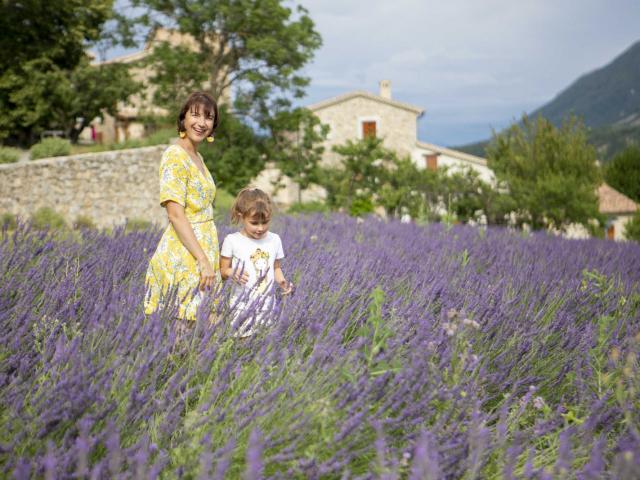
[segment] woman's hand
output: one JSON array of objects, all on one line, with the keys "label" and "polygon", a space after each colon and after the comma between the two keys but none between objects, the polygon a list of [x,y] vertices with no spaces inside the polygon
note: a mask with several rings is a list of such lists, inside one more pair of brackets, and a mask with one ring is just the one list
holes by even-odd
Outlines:
[{"label": "woman's hand", "polygon": [[199,290],[210,290],[214,286],[215,280],[215,272],[208,258],[205,257],[197,261],[200,273],[200,277]]}]

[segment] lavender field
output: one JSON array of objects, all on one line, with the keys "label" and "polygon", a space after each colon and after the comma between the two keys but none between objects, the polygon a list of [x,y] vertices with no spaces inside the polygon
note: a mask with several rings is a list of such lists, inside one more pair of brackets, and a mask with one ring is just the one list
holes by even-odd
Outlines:
[{"label": "lavender field", "polygon": [[[293,297],[278,303],[277,321],[246,341],[236,339],[223,301],[217,303],[220,319],[212,328],[203,315],[194,330],[178,336],[170,310],[146,318],[142,310],[144,272],[161,232],[91,231],[68,235],[22,227],[0,235],[0,473],[7,478],[239,478],[482,479],[501,478],[562,479],[637,478],[640,470],[640,245],[593,240],[571,241],[538,234],[527,237],[502,229],[408,225],[336,216],[279,217],[272,229],[282,236],[287,256],[283,269],[298,287]],[[219,225],[221,239],[231,230]]]}]

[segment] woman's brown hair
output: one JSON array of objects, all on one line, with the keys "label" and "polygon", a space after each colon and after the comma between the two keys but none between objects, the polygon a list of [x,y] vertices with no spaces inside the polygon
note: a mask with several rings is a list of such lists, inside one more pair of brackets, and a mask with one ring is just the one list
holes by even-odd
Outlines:
[{"label": "woman's brown hair", "polygon": [[199,113],[199,108],[201,105],[204,109],[204,116],[213,116],[213,126],[209,135],[212,135],[215,131],[219,122],[219,113],[217,104],[213,98],[207,92],[193,92],[187,99],[180,110],[177,121],[178,133],[185,131],[184,120],[187,112],[194,109],[196,113]]},{"label": "woman's brown hair", "polygon": [[246,187],[238,193],[231,209],[231,222],[235,224],[239,223],[242,219],[247,217],[251,218],[255,218],[262,222],[270,222],[272,214],[272,207],[271,200],[268,194],[258,188]]}]

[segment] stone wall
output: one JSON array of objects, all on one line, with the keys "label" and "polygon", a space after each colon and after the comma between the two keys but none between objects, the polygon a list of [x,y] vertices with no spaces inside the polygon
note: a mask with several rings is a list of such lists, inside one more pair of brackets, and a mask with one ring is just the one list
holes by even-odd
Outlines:
[{"label": "stone wall", "polygon": [[71,223],[79,216],[89,216],[100,228],[124,223],[128,219],[143,219],[159,225],[166,225],[166,212],[159,204],[159,167],[162,153],[166,145],[151,147],[58,157],[11,164],[0,164],[0,213],[8,212],[27,218],[40,207],[49,207],[61,214]]}]

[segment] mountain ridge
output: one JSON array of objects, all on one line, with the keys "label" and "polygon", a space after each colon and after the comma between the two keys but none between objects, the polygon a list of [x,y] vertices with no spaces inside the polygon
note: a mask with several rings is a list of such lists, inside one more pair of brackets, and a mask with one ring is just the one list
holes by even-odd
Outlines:
[{"label": "mountain ridge", "polygon": [[[588,130],[589,141],[595,146],[600,157],[605,161],[627,146],[640,143],[640,39],[626,49],[606,65],[582,75],[554,97],[551,101],[533,111],[528,115],[533,118],[541,115],[551,121],[554,125],[559,126],[571,113],[581,118]],[[485,156],[485,149],[489,140],[453,147],[458,150],[476,155]]]}]

